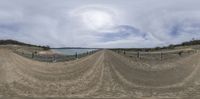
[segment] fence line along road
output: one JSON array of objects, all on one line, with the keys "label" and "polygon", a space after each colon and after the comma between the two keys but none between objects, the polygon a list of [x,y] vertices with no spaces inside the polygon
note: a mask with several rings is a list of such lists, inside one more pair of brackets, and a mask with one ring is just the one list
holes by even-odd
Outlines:
[{"label": "fence line along road", "polygon": [[21,56],[31,59],[43,62],[61,62],[73,60],[81,58],[92,54],[98,51],[99,50],[84,52],[86,53],[77,54],[77,52],[73,55],[66,55],[58,54],[48,55],[38,54],[34,52],[31,52],[21,51],[16,50],[13,52]]},{"label": "fence line along road", "polygon": [[164,51],[149,52],[139,51],[134,51],[118,50],[114,50],[116,53],[125,55],[130,57],[134,57],[140,59],[144,58],[155,59],[161,59],[159,60],[167,59],[175,57],[180,57],[192,54],[199,52],[198,50],[192,49],[183,49],[185,50],[180,50]]}]

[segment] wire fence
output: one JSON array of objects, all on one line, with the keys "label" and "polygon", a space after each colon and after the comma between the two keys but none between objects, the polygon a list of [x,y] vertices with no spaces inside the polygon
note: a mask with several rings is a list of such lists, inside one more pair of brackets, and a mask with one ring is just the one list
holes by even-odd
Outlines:
[{"label": "wire fence", "polygon": [[117,53],[122,54],[131,58],[141,59],[145,59],[158,60],[164,60],[169,59],[182,57],[190,55],[198,52],[197,50],[191,49],[189,50],[180,50],[164,51],[148,52],[134,51],[118,50],[113,50]]},{"label": "wire fence", "polygon": [[73,60],[77,59],[93,54],[97,52],[99,50],[84,52],[86,53],[77,54],[77,51],[74,55],[70,55],[54,54],[50,55],[46,54],[38,54],[34,52],[18,51],[17,50],[13,52],[15,52],[15,53],[21,56],[31,59],[43,62],[61,62]]}]

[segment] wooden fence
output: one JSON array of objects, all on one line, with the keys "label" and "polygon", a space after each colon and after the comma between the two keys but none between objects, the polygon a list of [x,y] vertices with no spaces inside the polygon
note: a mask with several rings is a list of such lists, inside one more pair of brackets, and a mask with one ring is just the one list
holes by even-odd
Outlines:
[{"label": "wooden fence", "polygon": [[73,60],[81,58],[92,54],[96,52],[97,52],[97,50],[93,51],[89,51],[84,53],[78,54],[77,53],[77,52],[73,54],[75,55],[65,55],[57,54],[49,55],[41,54],[37,54],[33,52],[17,51],[18,50],[14,51],[15,53],[21,56],[31,59],[44,62],[60,62]]},{"label": "wooden fence", "polygon": [[184,56],[193,54],[198,52],[198,50],[193,50],[194,49],[190,50],[180,50],[164,51],[148,52],[137,51],[133,51],[117,50],[112,50],[115,51],[117,53],[122,54],[129,57],[133,58],[142,59],[152,59],[161,60],[168,59],[176,57],[182,57]]}]

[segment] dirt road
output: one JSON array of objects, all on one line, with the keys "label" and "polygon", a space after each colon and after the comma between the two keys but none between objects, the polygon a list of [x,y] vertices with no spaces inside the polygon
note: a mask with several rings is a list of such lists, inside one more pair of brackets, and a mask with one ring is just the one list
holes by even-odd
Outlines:
[{"label": "dirt road", "polygon": [[[183,98],[187,99],[189,97],[190,99],[197,98],[200,93],[200,73],[199,69],[200,63],[200,55],[198,54],[191,55],[177,60],[172,63],[157,64],[157,66],[151,66],[151,64],[145,64],[141,62],[128,59],[128,58],[111,51],[107,50],[103,50],[89,56],[76,60],[68,62],[50,63],[40,62],[24,58],[16,54],[11,51],[4,49],[0,49],[0,97],[3,99],[10,99],[16,97],[13,99],[43,99],[48,98],[57,99],[74,98],[89,99],[93,98],[106,99],[106,98],[113,99],[117,98],[120,99],[126,98],[135,99],[156,99],[165,98],[163,99],[172,98]],[[153,68],[147,68],[146,69],[147,65]]]}]

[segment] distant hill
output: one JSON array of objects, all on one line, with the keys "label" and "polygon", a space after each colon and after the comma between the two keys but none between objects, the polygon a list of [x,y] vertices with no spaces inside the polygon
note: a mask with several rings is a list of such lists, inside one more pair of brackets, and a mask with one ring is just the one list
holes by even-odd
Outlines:
[{"label": "distant hill", "polygon": [[193,41],[183,42],[182,44],[174,45],[170,45],[173,46],[185,46],[196,45],[200,45],[200,40],[191,40]]},{"label": "distant hill", "polygon": [[194,40],[190,41],[184,42],[180,44],[173,44],[175,45],[172,44],[168,46],[162,47],[148,48],[114,48],[110,50],[127,50],[142,51],[153,51],[165,49],[173,49],[177,47],[185,46],[200,45],[200,40]]},{"label": "distant hill", "polygon": [[61,47],[59,48],[51,48],[54,49],[101,49],[99,48],[93,48],[81,47]]},{"label": "distant hill", "polygon": [[43,50],[48,50],[51,48],[48,46],[43,46],[30,44],[25,43],[14,40],[0,40],[0,45],[7,45],[11,44],[15,45],[19,45],[33,47],[39,47],[45,49]]},{"label": "distant hill", "polygon": [[[191,40],[193,41],[182,42],[184,43],[174,45],[172,44],[168,46],[163,47],[147,48],[113,48],[114,51],[116,49],[119,50],[121,49],[122,50],[126,49],[124,50],[128,50],[143,51],[151,51],[155,50],[168,49],[174,49],[175,47],[184,46],[199,45],[200,45],[200,40]],[[45,46],[35,45],[25,43],[14,40],[0,40],[0,45],[6,45],[10,44],[19,45],[36,47],[40,47],[44,49],[45,50],[49,50],[50,48],[49,46]],[[55,49],[89,49],[89,48],[79,47],[64,47],[60,48],[52,48]],[[97,48],[91,48],[92,49],[99,49]]]}]

